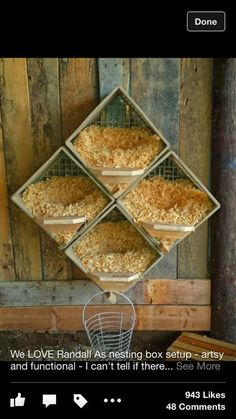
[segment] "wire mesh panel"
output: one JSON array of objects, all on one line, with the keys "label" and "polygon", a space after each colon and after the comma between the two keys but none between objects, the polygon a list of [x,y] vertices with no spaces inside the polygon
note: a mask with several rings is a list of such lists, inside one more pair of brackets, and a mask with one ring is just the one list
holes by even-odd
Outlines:
[{"label": "wire mesh panel", "polygon": [[37,181],[46,180],[54,176],[64,176],[62,177],[71,176],[86,176],[86,174],[78,164],[73,160],[68,155],[63,152],[61,152],[57,157],[55,161],[48,165],[50,166],[42,173],[43,174],[36,179],[35,178],[35,182]]},{"label": "wire mesh panel", "polygon": [[64,248],[96,219],[104,211],[111,205],[112,199],[105,189],[98,183],[64,147],[61,147],[11,198],[24,212],[32,218],[56,241],[60,248]]},{"label": "wire mesh panel", "polygon": [[65,143],[72,151],[90,170],[103,184],[112,195],[116,198],[132,183],[142,174],[159,158],[160,158],[169,147],[168,142],[133,100],[124,92],[122,88],[116,88],[103,100],[70,137]]},{"label": "wire mesh panel", "polygon": [[145,177],[146,179],[151,178],[156,176],[160,176],[165,179],[171,180],[173,181],[177,179],[186,179],[187,177],[186,173],[185,173],[177,163],[173,157],[174,156],[170,156],[166,158],[151,170]]},{"label": "wire mesh panel", "polygon": [[134,221],[151,236],[160,251],[166,253],[192,232],[215,212],[220,206],[218,202],[207,189],[175,153],[170,152],[154,165],[132,185],[122,195],[118,200],[118,206],[123,208],[127,216]]},{"label": "wire mesh panel", "polygon": [[143,127],[147,126],[147,124],[140,113],[138,111],[132,104],[124,94],[120,93],[120,95],[113,98],[113,100],[106,105],[96,119],[94,119],[92,123],[100,126],[107,127],[121,127],[125,128],[130,127]]},{"label": "wire mesh panel", "polygon": [[[83,313],[83,323],[91,344],[93,352],[97,351],[104,352],[108,358],[113,355],[110,353],[116,353],[116,357],[120,353],[128,351],[130,346],[133,330],[135,324],[136,318],[134,307],[130,299],[126,296],[120,293],[114,293],[118,305],[116,305],[115,309],[109,305],[101,305],[104,301],[104,297],[106,297],[107,293],[101,292],[90,298],[84,308]],[[106,298],[106,304],[108,304],[108,300]],[[96,307],[92,306],[96,303]],[[92,314],[95,310],[95,314],[91,315]]]}]

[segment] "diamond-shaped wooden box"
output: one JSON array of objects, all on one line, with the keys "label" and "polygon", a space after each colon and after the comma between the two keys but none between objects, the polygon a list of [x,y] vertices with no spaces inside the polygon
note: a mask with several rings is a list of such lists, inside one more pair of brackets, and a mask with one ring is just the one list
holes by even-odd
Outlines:
[{"label": "diamond-shaped wooden box", "polygon": [[128,218],[139,225],[154,241],[158,248],[163,253],[167,253],[169,250],[194,231],[216,211],[220,208],[220,204],[196,176],[174,152],[170,151],[164,156],[124,192],[117,201],[118,206],[122,209]]},{"label": "diamond-shaped wooden box", "polygon": [[47,233],[55,240],[62,250],[67,246],[80,234],[96,220],[114,201],[106,189],[102,187],[65,147],[61,147],[33,174],[23,186],[19,188],[11,198],[15,203]]},{"label": "diamond-shaped wooden box", "polygon": [[132,285],[139,280],[157,263],[161,260],[162,256],[157,249],[146,233],[126,217],[122,209],[115,204],[102,214],[98,220],[94,223],[69,246],[65,251],[66,254],[86,275],[98,284],[101,289],[108,291],[125,291]]},{"label": "diamond-shaped wooden box", "polygon": [[118,197],[126,188],[158,160],[169,149],[169,144],[161,133],[129,95],[120,87],[116,87],[91,113],[67,140],[66,145],[84,165],[92,172],[114,197]]}]

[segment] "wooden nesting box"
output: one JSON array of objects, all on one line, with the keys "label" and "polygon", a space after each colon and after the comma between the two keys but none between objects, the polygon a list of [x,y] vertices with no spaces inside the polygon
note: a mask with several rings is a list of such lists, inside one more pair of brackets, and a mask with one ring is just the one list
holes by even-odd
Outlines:
[{"label": "wooden nesting box", "polygon": [[44,163],[36,173],[32,175],[26,183],[20,188],[16,192],[11,198],[28,216],[36,221],[36,223],[58,243],[62,250],[75,238],[94,221],[112,204],[113,200],[107,192],[73,156],[65,147],[61,147]]},{"label": "wooden nesting box", "polygon": [[220,207],[219,203],[202,183],[191,171],[185,164],[174,152],[170,151],[163,157],[144,174],[121,195],[117,202],[119,207],[123,209],[128,217],[146,231],[158,246],[158,248],[161,252],[165,253],[194,231]]},{"label": "wooden nesting box", "polygon": [[104,185],[113,196],[117,197],[136,179],[141,175],[165,153],[169,147],[169,144],[164,137],[129,95],[120,87],[116,87],[91,113],[70,137],[66,140],[66,145],[76,156]]},{"label": "wooden nesting box", "polygon": [[153,267],[162,257],[153,243],[142,230],[127,219],[122,209],[119,209],[115,203],[94,223],[69,246],[65,251],[66,255],[89,277],[97,283],[103,290],[110,291],[125,291]]}]

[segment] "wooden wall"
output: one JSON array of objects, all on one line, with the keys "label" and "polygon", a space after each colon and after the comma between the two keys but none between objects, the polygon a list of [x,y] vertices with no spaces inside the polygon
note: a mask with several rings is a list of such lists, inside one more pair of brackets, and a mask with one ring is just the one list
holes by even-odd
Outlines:
[{"label": "wooden wall", "polygon": [[[9,196],[15,192],[51,155],[67,138],[103,97],[117,84],[122,85],[132,96],[157,126],[161,129],[173,148],[204,183],[208,185],[210,157],[212,66],[212,59],[77,59],[56,59],[52,58],[28,59],[1,59],[0,64],[0,119],[0,224],[1,228],[0,245],[0,280],[62,280],[77,279],[81,277],[81,273],[57,248],[53,241],[46,235],[21,211],[9,200]],[[207,222],[197,232],[183,242],[167,256],[149,276],[159,278],[206,278],[208,274],[208,243]]]}]

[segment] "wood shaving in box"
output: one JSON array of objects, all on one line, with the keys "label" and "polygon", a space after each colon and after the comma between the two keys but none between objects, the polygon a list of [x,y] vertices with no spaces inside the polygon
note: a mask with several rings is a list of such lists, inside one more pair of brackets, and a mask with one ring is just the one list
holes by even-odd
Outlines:
[{"label": "wood shaving in box", "polygon": [[95,125],[91,125],[83,130],[75,140],[73,145],[90,167],[116,167],[139,168],[145,168],[164,148],[164,144],[160,137],[152,132],[149,128],[138,127],[134,128],[101,127]]},{"label": "wood shaving in box", "polygon": [[[52,177],[52,178],[34,183],[25,189],[22,195],[22,200],[28,210],[32,213],[33,217],[39,218],[59,216],[85,216],[88,220],[92,220],[109,202],[108,198],[97,186],[90,178],[83,176],[67,176],[69,177],[56,176]],[[60,244],[68,242],[72,236],[72,232],[67,228],[64,233],[52,234],[53,238]]]},{"label": "wood shaving in box", "polygon": [[120,194],[128,188],[129,184],[127,183],[106,183],[105,185],[112,194],[116,196],[120,195]]},{"label": "wood shaving in box", "polygon": [[75,235],[75,231],[66,231],[68,230],[58,233],[51,233],[52,238],[56,241],[59,246],[64,245],[70,242],[70,241],[73,237]]},{"label": "wood shaving in box", "polygon": [[94,228],[75,244],[74,249],[80,260],[86,269],[90,272],[96,271],[101,272],[121,272],[144,273],[148,266],[157,259],[157,254],[145,240],[128,221],[123,221],[113,222],[110,221],[106,222],[99,222]]},{"label": "wood shaving in box", "polygon": [[206,193],[198,188],[188,179],[180,179],[173,181],[165,179],[159,176],[148,179],[143,179],[123,200],[124,205],[133,217],[136,222],[158,222],[178,224],[195,225],[206,216],[213,207],[213,204]]}]

